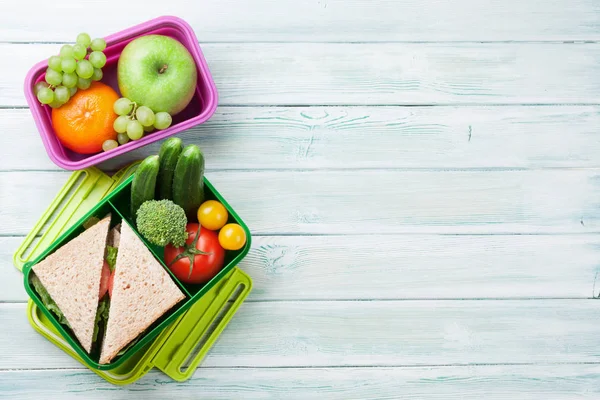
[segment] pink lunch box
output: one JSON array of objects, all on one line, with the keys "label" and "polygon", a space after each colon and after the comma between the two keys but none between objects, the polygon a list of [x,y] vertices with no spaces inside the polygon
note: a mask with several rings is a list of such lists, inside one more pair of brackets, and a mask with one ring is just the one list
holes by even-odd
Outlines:
[{"label": "pink lunch box", "polygon": [[118,58],[124,47],[132,40],[143,35],[156,34],[169,36],[181,42],[190,52],[196,63],[198,75],[196,91],[192,100],[184,110],[173,117],[172,125],[164,130],[157,130],[136,141],[131,141],[110,151],[93,154],[82,154],[76,153],[64,147],[57,138],[52,125],[51,110],[49,106],[40,104],[33,91],[34,85],[38,82],[44,80],[47,66],[47,60],[42,61],[33,66],[26,76],[24,87],[25,96],[46,150],[51,160],[60,167],[69,170],[77,170],[84,169],[143,146],[164,139],[208,120],[215,112],[218,102],[218,93],[207,64],[205,60],[194,32],[187,22],[179,18],[171,16],[163,16],[129,28],[104,38],[107,44],[105,51],[107,62],[103,69],[103,77],[102,82],[110,86],[119,93],[116,74]]}]

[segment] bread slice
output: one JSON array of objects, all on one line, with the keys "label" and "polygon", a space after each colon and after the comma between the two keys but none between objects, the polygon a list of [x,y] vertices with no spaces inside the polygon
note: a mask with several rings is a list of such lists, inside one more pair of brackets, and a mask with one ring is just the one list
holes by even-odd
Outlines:
[{"label": "bread slice", "polygon": [[112,295],[108,321],[100,358],[100,364],[107,364],[128,344],[171,308],[185,298],[184,294],[171,278],[169,274],[134,232],[130,226],[124,221],[122,225],[116,264]]},{"label": "bread slice", "polygon": [[110,214],[58,249],[32,268],[34,272],[64,315],[75,335],[82,346],[88,353],[91,351],[95,320],[99,302],[99,289],[106,244],[111,218]]}]

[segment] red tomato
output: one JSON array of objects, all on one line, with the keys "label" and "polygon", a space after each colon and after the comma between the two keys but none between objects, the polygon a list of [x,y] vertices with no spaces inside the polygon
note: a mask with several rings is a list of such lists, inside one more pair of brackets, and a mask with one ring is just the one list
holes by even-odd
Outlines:
[{"label": "red tomato", "polygon": [[108,263],[107,264],[106,259],[103,264],[99,292],[99,301],[103,298],[106,293],[108,289],[108,284],[111,273],[110,270]]},{"label": "red tomato", "polygon": [[108,281],[108,289],[109,297],[112,298],[112,293],[114,281],[115,271],[114,269],[110,274],[110,277]]},{"label": "red tomato", "polygon": [[[165,247],[164,256],[165,263],[177,278],[184,283],[198,284],[207,282],[215,276],[220,270],[224,263],[225,251],[219,242],[217,233],[205,228],[201,228],[198,236],[198,231],[201,226],[197,223],[188,223],[186,227],[188,238],[184,247],[174,247],[170,244]],[[190,259],[194,261],[190,266]]]}]

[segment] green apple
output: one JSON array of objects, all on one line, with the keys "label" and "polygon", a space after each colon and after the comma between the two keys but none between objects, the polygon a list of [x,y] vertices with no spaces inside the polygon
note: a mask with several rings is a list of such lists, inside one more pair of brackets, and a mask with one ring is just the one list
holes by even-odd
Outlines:
[{"label": "green apple", "polygon": [[139,105],[147,106],[155,112],[166,112],[171,115],[175,115],[180,112],[188,105],[195,93],[197,81],[197,73],[195,61],[187,49],[178,41],[170,37],[162,35],[146,35],[135,39],[126,45],[119,58],[117,70],[118,85],[122,96],[134,101]]}]

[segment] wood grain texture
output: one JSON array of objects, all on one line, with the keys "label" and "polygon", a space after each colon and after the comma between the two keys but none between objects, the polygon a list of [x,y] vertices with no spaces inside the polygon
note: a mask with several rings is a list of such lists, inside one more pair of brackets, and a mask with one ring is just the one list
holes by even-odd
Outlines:
[{"label": "wood grain texture", "polygon": [[[460,40],[477,41],[500,40],[590,40],[599,38],[600,10],[596,2],[587,0],[559,0],[551,2],[530,1],[464,0],[449,2],[430,0],[397,2],[393,0],[377,0],[369,2],[358,0],[283,1],[257,0],[252,1],[234,0],[202,3],[201,10],[190,9],[190,3],[184,0],[172,0],[167,4],[154,0],[144,2],[143,8],[137,1],[127,2],[109,0],[100,8],[94,10],[95,18],[88,20],[75,17],[90,11],[88,6],[67,0],[60,0],[50,3],[23,1],[3,2],[0,6],[0,41],[73,41],[79,32],[88,31],[93,36],[104,36],[164,14],[180,16],[190,23],[200,41],[388,41],[441,41]],[[27,18],[27,28],[16,14]],[[120,12],[106,12],[116,9]]]},{"label": "wood grain texture", "polygon": [[[207,367],[260,367],[409,366],[526,363],[598,363],[600,340],[597,330],[600,309],[596,300],[502,300],[440,301],[409,300],[405,301],[245,302],[201,364]],[[79,364],[33,330],[27,321],[24,303],[0,303],[0,314],[4,325],[12,328],[0,330],[1,369],[78,368]],[[15,338],[19,338],[19,346],[13,345]]]},{"label": "wood grain texture", "polygon": [[[207,44],[202,47],[219,92],[219,105],[372,105],[501,104],[528,104],[599,103],[600,83],[600,44],[594,43],[563,44],[517,43],[461,43],[455,44],[391,43],[259,43],[235,44]],[[61,46],[57,44],[48,45],[0,44],[0,53],[10,56],[11,61],[0,76],[0,106],[25,106],[23,84],[25,75],[34,64],[56,53]]]},{"label": "wood grain texture", "polygon": [[[600,197],[600,176],[598,170],[473,171],[291,171],[245,171],[207,172],[206,176],[248,225],[254,235],[295,234],[460,233],[595,233],[600,231],[600,212],[597,205]],[[69,176],[68,172],[18,172],[0,172],[0,220],[4,221],[0,228],[0,235],[26,235]]]},{"label": "wood grain texture", "polygon": [[[358,107],[220,107],[209,122],[178,134],[187,143],[196,143],[204,150],[207,169],[317,169],[392,168],[415,169],[444,168],[543,168],[600,167],[600,143],[596,138],[596,130],[600,123],[600,108],[594,106],[520,107]],[[29,110],[0,110],[0,125],[4,146],[0,146],[0,170],[59,170],[47,155]],[[158,152],[161,141],[99,165],[102,169],[115,170],[129,162]]]},{"label": "wood grain texture", "polygon": [[[596,275],[600,270],[600,239],[595,235],[556,235],[510,236],[488,235],[478,236],[410,235],[368,236],[254,237],[251,251],[239,266],[252,277],[254,284],[250,299],[254,301],[299,300],[441,299],[520,298],[589,298],[600,294],[600,282],[596,283]],[[0,237],[0,269],[3,277],[0,281],[0,302],[22,302],[28,300],[22,284],[22,274],[12,267],[12,254],[21,242],[21,237]]]},{"label": "wood grain texture", "polygon": [[594,288],[596,275],[600,270],[600,240],[596,235],[516,236],[446,236],[418,235],[384,236],[371,235],[365,236],[305,237],[257,237],[251,252],[239,265],[253,277],[254,287],[251,299],[257,300],[324,299],[383,299],[442,298],[589,297],[598,295],[600,287]]},{"label": "wood grain texture", "polygon": [[3,390],[0,396],[13,400],[35,400],[42,398],[80,399],[83,395],[87,399],[127,399],[134,398],[157,399],[193,395],[203,399],[300,399],[362,400],[373,399],[420,399],[443,400],[454,399],[479,400],[483,398],[494,400],[518,399],[523,400],[596,400],[600,394],[597,383],[600,378],[600,367],[596,365],[580,365],[565,364],[548,366],[495,366],[404,368],[289,368],[285,369],[233,368],[200,368],[190,380],[182,383],[174,382],[157,370],[153,370],[139,381],[127,387],[120,387],[109,384],[90,371],[70,370],[48,371],[0,371],[0,386]]},{"label": "wood grain texture", "polygon": [[29,298],[23,286],[23,274],[14,267],[13,262],[13,254],[24,239],[23,237],[0,237],[0,302],[21,301],[25,301]]},{"label": "wood grain texture", "polygon": [[[128,398],[359,399],[599,399],[600,345],[596,279],[600,269],[599,144],[596,131],[600,121],[600,4],[592,0],[519,1],[479,0],[438,1],[270,0],[204,2],[199,6],[183,0],[88,3],[59,0],[49,3],[25,1],[0,2],[0,51],[5,59],[0,84],[0,265],[0,398]],[[201,145],[207,157],[207,176],[252,229],[253,249],[240,265],[254,279],[254,290],[191,380],[180,384],[155,371],[131,387],[118,388],[100,379],[35,332],[26,319],[22,276],[11,264],[12,253],[70,174],[60,170],[47,158],[23,96],[23,80],[29,68],[83,31],[102,37],[159,15],[182,15],[194,28],[219,90],[220,109],[208,123],[182,133],[184,141]],[[102,165],[109,170],[157,151],[157,144]],[[92,10],[95,18],[81,18]]]}]

